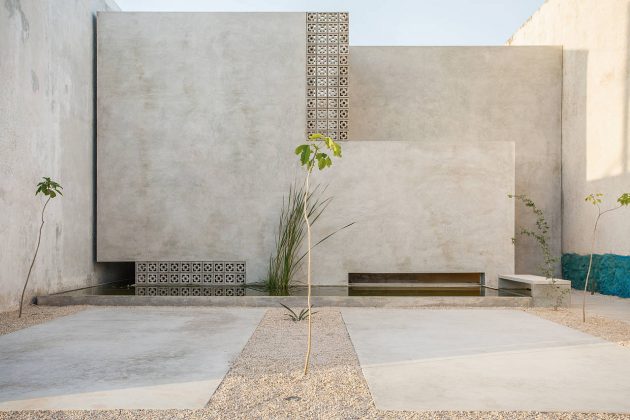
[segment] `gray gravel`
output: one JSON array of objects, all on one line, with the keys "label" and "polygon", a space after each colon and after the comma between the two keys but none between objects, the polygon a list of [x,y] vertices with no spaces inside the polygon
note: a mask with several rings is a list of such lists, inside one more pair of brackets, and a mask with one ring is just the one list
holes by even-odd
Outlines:
[{"label": "gray gravel", "polygon": [[555,312],[553,309],[537,308],[531,308],[526,311],[554,322],[558,323],[621,345],[630,347],[630,323],[622,321],[606,318],[588,313],[585,324],[582,321],[582,316],[581,311],[574,309],[559,309]]},{"label": "gray gravel", "polygon": [[[222,383],[210,400],[206,408],[199,410],[120,410],[98,411],[41,411],[0,413],[0,419],[203,419],[211,418],[224,419],[244,418],[253,419],[290,419],[301,418],[324,419],[521,419],[628,419],[630,416],[605,414],[514,412],[392,412],[376,410],[340,313],[334,309],[320,309],[314,318],[314,341],[312,370],[305,379],[301,374],[306,335],[306,324],[286,320],[281,310],[269,310]],[[571,322],[571,315],[542,310],[529,310],[537,315],[558,321]]]},{"label": "gray gravel", "polygon": [[85,309],[87,306],[76,306],[56,307],[48,306],[26,305],[23,309],[22,317],[18,319],[18,311],[4,312],[0,312],[0,335],[7,334],[18,330],[49,321],[56,318],[76,313]]}]

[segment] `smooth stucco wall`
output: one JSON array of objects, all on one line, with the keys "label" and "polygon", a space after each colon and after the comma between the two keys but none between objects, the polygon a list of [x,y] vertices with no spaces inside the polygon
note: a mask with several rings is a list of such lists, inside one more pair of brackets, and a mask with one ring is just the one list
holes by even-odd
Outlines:
[{"label": "smooth stucco wall", "polygon": [[[170,260],[268,260],[282,196],[298,172],[291,150],[305,138],[306,113],[305,36],[305,13],[100,13],[98,19],[98,261]],[[250,279],[259,280],[260,268],[250,272]]]},{"label": "smooth stucco wall", "polygon": [[3,179],[0,188],[0,311],[17,307],[19,296],[36,244],[43,198],[34,196],[35,186],[42,176],[51,176],[64,186],[65,196],[50,203],[47,213],[42,242],[27,296],[83,286],[95,282],[93,243],[93,154],[94,132],[93,107],[94,11],[115,7],[111,2],[14,0],[4,2],[0,10],[0,127],[0,173]]},{"label": "smooth stucco wall", "polygon": [[[507,43],[513,45],[561,44],[564,48],[562,136],[563,234],[563,252],[583,254],[590,252],[591,231],[596,214],[592,205],[584,202],[584,197],[591,192],[600,192],[606,195],[605,207],[612,206],[621,192],[630,192],[630,134],[628,129],[629,105],[629,84],[630,0],[548,0],[514,35]],[[622,210],[605,216],[600,225],[595,253],[630,254],[630,211]]]},{"label": "smooth stucco wall", "polygon": [[[560,180],[562,55],[560,47],[350,47],[350,140],[406,140],[427,143],[465,143],[485,141],[514,142],[516,146],[516,185],[514,191],[501,190],[506,201],[508,193],[527,194],[544,210],[552,227],[552,249],[559,255],[561,230],[561,184]],[[541,260],[540,250],[532,240],[520,239],[516,246],[516,273],[537,273]],[[521,226],[532,228],[535,218],[519,203],[516,207],[516,229]],[[486,198],[478,195],[469,198],[482,201]]]},{"label": "smooth stucco wall", "polygon": [[313,251],[313,275],[316,280],[326,279],[330,284],[347,284],[349,273],[462,272],[485,272],[486,284],[496,286],[496,274],[514,272],[514,249],[511,244],[514,221],[514,204],[505,198],[505,191],[514,189],[514,143],[508,142],[450,144],[413,141],[350,141],[343,144],[343,159],[326,172],[314,172],[313,180],[328,186],[326,194],[334,198],[325,215],[315,226],[314,237],[319,238],[351,222],[357,223],[333,237]]}]

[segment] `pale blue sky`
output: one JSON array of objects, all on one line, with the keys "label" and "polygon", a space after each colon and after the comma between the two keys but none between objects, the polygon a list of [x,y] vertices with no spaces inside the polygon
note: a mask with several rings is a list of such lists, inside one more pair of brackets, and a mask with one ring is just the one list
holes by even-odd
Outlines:
[{"label": "pale blue sky", "polygon": [[350,44],[355,45],[502,45],[520,26],[534,12],[543,4],[545,0],[363,0],[115,0],[124,11],[350,11]]}]

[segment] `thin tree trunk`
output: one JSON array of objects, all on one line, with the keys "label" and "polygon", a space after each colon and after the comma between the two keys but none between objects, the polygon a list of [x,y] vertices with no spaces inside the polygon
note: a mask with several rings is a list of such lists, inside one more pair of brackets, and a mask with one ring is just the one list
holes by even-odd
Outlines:
[{"label": "thin tree trunk", "polygon": [[305,358],[304,370],[303,375],[306,375],[308,372],[311,350],[312,321],[311,306],[311,228],[307,211],[307,201],[309,190],[309,181],[310,171],[308,171],[305,182],[304,209],[304,217],[307,228],[307,242],[308,246],[307,251],[307,298],[308,320],[307,347]]},{"label": "thin tree trunk", "polygon": [[51,198],[49,197],[46,201],[43,207],[41,214],[41,224],[39,230],[38,239],[36,249],[31,263],[29,269],[25,283],[22,292],[20,300],[19,311],[18,317],[21,318],[22,314],[23,304],[24,297],[34,264],[37,256],[41,241],[42,231],[44,224],[44,213],[47,206]]},{"label": "thin tree trunk", "polygon": [[589,279],[592,265],[593,257],[594,247],[596,236],[596,231],[598,223],[602,213],[599,212],[594,226],[591,247],[591,251],[589,260],[589,264],[585,281],[582,306],[583,323],[586,320],[585,309],[586,300],[588,284]]}]

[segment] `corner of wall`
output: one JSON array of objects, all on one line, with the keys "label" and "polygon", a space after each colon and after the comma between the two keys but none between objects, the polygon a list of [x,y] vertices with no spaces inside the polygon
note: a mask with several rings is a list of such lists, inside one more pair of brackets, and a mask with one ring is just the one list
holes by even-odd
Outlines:
[{"label": "corner of wall", "polygon": [[553,0],[545,0],[543,4],[525,21],[521,24],[521,25],[512,35],[506,42],[505,45],[512,45],[515,36],[532,21],[535,17],[541,13],[541,11]]}]

